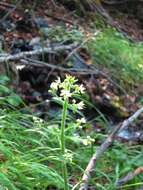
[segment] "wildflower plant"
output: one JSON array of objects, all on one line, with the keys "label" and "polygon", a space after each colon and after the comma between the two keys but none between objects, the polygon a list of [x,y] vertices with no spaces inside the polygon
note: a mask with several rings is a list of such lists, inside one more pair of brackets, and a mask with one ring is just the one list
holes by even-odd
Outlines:
[{"label": "wildflower plant", "polygon": [[[53,82],[51,84],[49,92],[55,97],[53,98],[61,102],[62,102],[63,106],[62,113],[61,124],[60,143],[61,151],[63,158],[63,162],[62,167],[64,182],[64,189],[67,190],[68,190],[68,182],[67,163],[67,157],[69,157],[69,155],[67,155],[67,152],[65,142],[65,131],[67,115],[68,108],[69,108],[75,112],[80,110],[84,108],[84,104],[83,101],[78,101],[74,98],[78,95],[82,95],[85,91],[85,89],[83,85],[78,85],[76,80],[75,77],[68,75],[66,75],[66,77],[62,82],[61,79],[59,77]],[[83,118],[79,119],[77,119],[77,123],[76,121],[78,127],[81,128],[82,124],[83,124],[87,121]]]}]

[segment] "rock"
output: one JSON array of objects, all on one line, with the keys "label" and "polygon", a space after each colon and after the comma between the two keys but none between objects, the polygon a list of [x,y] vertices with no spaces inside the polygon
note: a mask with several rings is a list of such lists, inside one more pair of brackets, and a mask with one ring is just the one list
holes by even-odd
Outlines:
[{"label": "rock", "polygon": [[85,63],[85,62],[81,56],[77,53],[73,54],[71,57],[72,62],[73,60],[73,67],[72,68],[77,70],[80,69],[78,70],[83,69],[87,69],[90,67],[86,64]]},{"label": "rock", "polygon": [[44,18],[40,17],[36,18],[35,19],[35,23],[38,28],[48,28],[49,27],[48,23]]},{"label": "rock", "polygon": [[47,27],[42,27],[40,30],[41,33],[44,38],[47,39],[48,37],[49,28]]},{"label": "rock", "polygon": [[19,53],[24,51],[28,51],[32,50],[32,46],[29,45],[29,41],[28,41],[21,39],[17,39],[19,40],[15,40],[12,44],[11,51],[12,49],[12,54],[14,54]]},{"label": "rock", "polygon": [[2,22],[0,22],[0,29],[5,30],[3,31],[9,32],[13,30],[14,28],[15,30],[15,26],[16,27],[14,23],[13,23],[9,20],[5,20]]},{"label": "rock", "polygon": [[36,37],[32,39],[29,44],[32,48],[34,50],[41,48],[41,46],[40,37]]},{"label": "rock", "polygon": [[48,20],[46,20],[43,18],[39,17],[35,19],[35,23],[36,25],[39,29],[42,36],[43,37],[46,39],[48,38],[49,25],[47,21]]}]

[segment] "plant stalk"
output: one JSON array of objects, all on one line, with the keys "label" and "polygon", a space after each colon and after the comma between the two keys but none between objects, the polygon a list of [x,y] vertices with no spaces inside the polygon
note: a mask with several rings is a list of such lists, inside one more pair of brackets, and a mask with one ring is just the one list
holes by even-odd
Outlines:
[{"label": "plant stalk", "polygon": [[[63,105],[62,117],[61,124],[61,140],[60,138],[61,142],[61,150],[63,157],[65,154],[65,147],[66,149],[65,144],[65,129],[66,119],[68,104],[68,99],[65,99]],[[63,162],[62,168],[63,172],[64,184],[64,190],[68,190],[68,180],[67,165],[65,159]]]}]

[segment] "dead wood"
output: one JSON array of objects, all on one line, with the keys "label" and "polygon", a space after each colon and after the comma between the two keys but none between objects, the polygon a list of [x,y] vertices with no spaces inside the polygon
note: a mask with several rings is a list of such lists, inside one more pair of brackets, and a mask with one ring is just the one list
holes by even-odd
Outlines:
[{"label": "dead wood", "polygon": [[77,47],[77,44],[75,43],[68,45],[61,45],[53,47],[54,46],[48,47],[39,48],[38,50],[34,50],[22,52],[15,54],[14,55],[8,54],[4,56],[1,56],[0,59],[0,63],[5,62],[11,61],[18,60],[20,59],[28,56],[39,55],[43,53],[54,53],[58,51],[65,50],[71,50]]},{"label": "dead wood", "polygon": [[131,180],[138,175],[142,173],[143,173],[143,167],[138,167],[138,168],[133,171],[134,172],[129,172],[126,176],[118,180],[117,185],[118,187],[123,185],[130,181]]},{"label": "dead wood", "polygon": [[133,115],[126,120],[124,121],[122,125],[117,125],[112,132],[107,138],[101,145],[96,152],[92,157],[89,162],[82,177],[82,182],[80,188],[80,190],[87,190],[88,188],[88,183],[92,173],[96,164],[97,158],[98,160],[109,147],[113,142],[116,135],[119,131],[120,130],[122,130],[127,127],[135,121],[133,120],[136,120],[143,111],[143,107],[140,108],[140,109],[136,111]]}]

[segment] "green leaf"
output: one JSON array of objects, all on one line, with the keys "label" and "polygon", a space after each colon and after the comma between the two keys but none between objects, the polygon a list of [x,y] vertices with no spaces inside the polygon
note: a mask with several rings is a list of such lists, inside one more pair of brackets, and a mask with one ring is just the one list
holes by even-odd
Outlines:
[{"label": "green leaf", "polygon": [[19,106],[22,102],[22,100],[18,95],[14,94],[8,97],[7,98],[7,102],[13,106]]},{"label": "green leaf", "polygon": [[10,89],[2,85],[0,85],[0,93],[9,93],[10,91]]},{"label": "green leaf", "polygon": [[1,185],[8,188],[10,190],[18,190],[13,184],[12,182],[11,184],[11,182],[4,174],[0,172],[0,185]]},{"label": "green leaf", "polygon": [[0,78],[0,84],[4,85],[5,84],[8,82],[9,82],[9,78],[7,76],[3,75],[1,75]]}]

